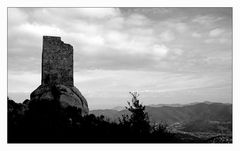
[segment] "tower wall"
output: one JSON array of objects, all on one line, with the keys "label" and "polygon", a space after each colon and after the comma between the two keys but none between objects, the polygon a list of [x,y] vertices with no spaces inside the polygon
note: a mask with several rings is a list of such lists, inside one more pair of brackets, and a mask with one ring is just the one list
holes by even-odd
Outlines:
[{"label": "tower wall", "polygon": [[41,84],[43,85],[47,85],[62,84],[68,86],[73,86],[73,47],[70,45],[63,42],[62,42],[60,37],[44,36],[43,37],[43,41],[42,62],[42,80]]}]

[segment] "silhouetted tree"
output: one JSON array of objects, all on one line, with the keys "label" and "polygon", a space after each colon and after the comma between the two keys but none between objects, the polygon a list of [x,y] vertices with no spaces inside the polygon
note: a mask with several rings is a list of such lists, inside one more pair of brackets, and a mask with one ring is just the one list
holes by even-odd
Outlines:
[{"label": "silhouetted tree", "polygon": [[127,110],[131,112],[131,113],[130,117],[126,115],[122,117],[122,121],[120,121],[131,128],[134,135],[148,135],[150,131],[150,127],[151,128],[149,119],[148,115],[145,111],[145,106],[141,104],[140,103],[138,99],[139,95],[137,92],[130,92],[131,96],[132,94],[132,99],[131,104],[129,101],[128,104],[130,106],[126,107]]}]

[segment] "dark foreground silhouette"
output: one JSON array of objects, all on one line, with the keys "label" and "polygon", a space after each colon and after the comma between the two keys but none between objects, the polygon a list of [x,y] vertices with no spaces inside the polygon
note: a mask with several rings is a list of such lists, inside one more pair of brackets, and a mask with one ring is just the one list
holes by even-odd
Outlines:
[{"label": "dark foreground silhouette", "polygon": [[[149,119],[148,114],[144,112],[145,106],[141,105],[138,100],[136,94],[132,94],[133,98],[131,103],[128,101],[129,107],[126,108],[131,112],[130,116],[125,115],[117,122],[112,122],[103,116],[96,116],[92,114],[82,117],[79,110],[74,107],[62,108],[57,100],[52,102],[46,101],[32,102],[28,100],[22,103],[17,104],[12,100],[8,99],[8,142],[11,143],[203,143],[210,142],[207,140],[203,140],[181,134],[174,134],[167,130],[166,125],[162,124],[151,125]],[[214,142],[219,141],[220,138],[210,141]]]}]

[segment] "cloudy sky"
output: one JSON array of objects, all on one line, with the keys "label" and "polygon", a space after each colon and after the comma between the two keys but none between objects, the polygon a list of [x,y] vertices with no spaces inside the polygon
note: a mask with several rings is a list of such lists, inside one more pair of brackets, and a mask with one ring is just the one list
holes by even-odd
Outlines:
[{"label": "cloudy sky", "polygon": [[177,103],[186,103],[204,101],[223,102],[232,103],[232,12],[231,8],[8,8],[8,96],[18,102],[21,102],[28,98],[31,92],[39,86],[41,82],[41,68],[42,36],[47,35],[60,36],[65,43],[71,44],[74,48],[74,81],[75,85],[87,99],[90,109],[103,108],[111,108],[117,106],[124,106],[131,98],[128,91],[136,91],[140,93],[140,99],[144,104]]}]

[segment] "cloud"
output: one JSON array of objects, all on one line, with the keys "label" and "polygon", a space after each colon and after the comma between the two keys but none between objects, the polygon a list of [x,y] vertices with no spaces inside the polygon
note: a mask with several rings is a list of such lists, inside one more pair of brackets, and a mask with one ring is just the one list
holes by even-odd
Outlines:
[{"label": "cloud", "polygon": [[165,31],[161,33],[160,36],[161,40],[165,42],[167,42],[171,41],[175,39],[175,34],[174,36],[173,32],[169,31]]},{"label": "cloud", "polygon": [[149,24],[149,20],[143,15],[137,14],[133,14],[131,15],[126,19],[126,23],[129,25],[140,26],[148,25]]},{"label": "cloud", "polygon": [[176,48],[172,50],[174,51],[173,52],[177,55],[182,55],[184,51],[182,49]]},{"label": "cloud", "polygon": [[232,41],[230,39],[226,38],[207,38],[209,39],[205,39],[204,42],[208,44],[219,44],[224,45],[222,44],[226,45],[227,43],[227,45],[231,44]]},{"label": "cloud", "polygon": [[32,24],[26,23],[27,24],[23,24],[19,26],[19,29],[23,32],[25,32],[29,34],[33,34],[33,36],[36,35],[36,36],[49,35],[58,35],[58,36],[62,34],[61,28],[60,30],[58,27],[53,26],[49,26],[36,24]]},{"label": "cloud", "polygon": [[203,36],[201,34],[197,32],[193,32],[192,35],[192,37],[197,38],[201,38]]},{"label": "cloud", "polygon": [[[17,93],[22,92],[31,92],[40,84],[42,41],[42,35],[49,35],[60,36],[64,42],[72,45],[74,49],[74,74],[75,84],[83,93],[91,104],[97,104],[99,99],[106,103],[117,104],[126,99],[130,90],[137,90],[143,92],[146,99],[159,100],[160,93],[173,92],[173,96],[178,91],[184,92],[194,89],[203,89],[209,86],[217,88],[221,83],[224,88],[220,91],[212,91],[216,95],[209,98],[217,98],[217,92],[221,92],[226,89],[225,85],[231,80],[231,76],[227,75],[231,73],[232,51],[231,13],[223,13],[222,8],[163,8],[50,8],[8,8],[8,56],[9,92]],[[204,96],[206,93],[201,91],[200,96]],[[181,98],[187,99],[187,95]]]},{"label": "cloud", "polygon": [[188,26],[184,23],[179,22],[175,24],[175,27],[177,31],[181,33],[185,32],[188,28]]},{"label": "cloud", "polygon": [[[116,8],[105,8],[97,9],[91,8],[87,9],[77,8],[72,9],[56,8],[40,8],[36,9],[19,9],[13,10],[13,15],[16,10],[23,18],[23,20],[18,21],[18,25],[12,25],[9,29],[9,55],[10,69],[17,69],[19,64],[19,69],[23,70],[32,69],[32,65],[22,65],[28,61],[22,61],[13,56],[15,51],[21,51],[22,54],[29,54],[26,56],[33,58],[37,61],[41,55],[41,35],[50,35],[61,36],[62,40],[73,45],[76,58],[82,59],[75,59],[76,68],[90,68],[88,67],[107,69],[120,69],[124,68],[129,69],[140,69],[144,70],[149,69],[165,69],[165,64],[173,65],[172,60],[175,60],[175,66],[182,64],[189,66],[186,58],[190,53],[188,46],[192,41],[191,36],[199,37],[201,33],[194,33],[190,27],[191,24],[182,19],[171,18],[165,21],[150,18],[147,14],[141,14],[143,11],[126,14],[121,10]],[[223,37],[217,41],[210,39],[201,42],[211,43],[216,42],[222,43],[227,42],[226,37]],[[156,56],[162,59],[156,61]],[[172,10],[164,13],[173,13]],[[207,17],[203,17],[202,20],[207,19]],[[189,44],[184,44],[185,41]],[[183,51],[186,56],[183,56]]]},{"label": "cloud", "polygon": [[29,72],[20,73],[18,72],[14,72],[10,71],[8,74],[8,88],[12,94],[14,91],[14,93],[18,92],[29,93],[33,91],[34,89],[38,87],[41,82],[41,78],[40,73],[33,73],[29,71]]},{"label": "cloud", "polygon": [[154,45],[152,51],[153,51],[153,55],[154,54],[158,57],[163,57],[167,55],[169,51],[169,49],[164,45]]},{"label": "cloud", "polygon": [[219,36],[224,33],[224,30],[219,28],[215,28],[217,29],[214,29],[209,32],[209,36],[211,37],[215,37]]},{"label": "cloud", "polygon": [[208,15],[199,15],[195,17],[192,21],[192,22],[207,26],[212,25],[212,24],[221,20],[222,20],[222,17],[216,17]]},{"label": "cloud", "polygon": [[22,22],[24,22],[28,19],[28,15],[17,8],[8,8],[8,26],[13,26]]},{"label": "cloud", "polygon": [[111,8],[107,9],[103,8],[80,8],[82,9],[77,9],[78,14],[79,14],[86,17],[100,18],[115,17],[120,15],[119,9],[115,8]]},{"label": "cloud", "polygon": [[110,31],[107,32],[107,34],[106,32],[104,36],[106,40],[109,44],[113,44],[116,45],[122,42],[127,41],[128,41],[128,39],[130,35],[126,33],[121,32],[114,30]]},{"label": "cloud", "polygon": [[48,15],[52,16],[52,15],[57,17],[57,18],[61,16],[64,17],[69,17],[67,18],[76,20],[81,18],[94,19],[107,19],[113,17],[119,16],[120,14],[120,12],[118,8],[45,8],[41,9],[38,9],[32,10],[37,13],[35,15],[43,13],[43,15],[49,14]]}]

